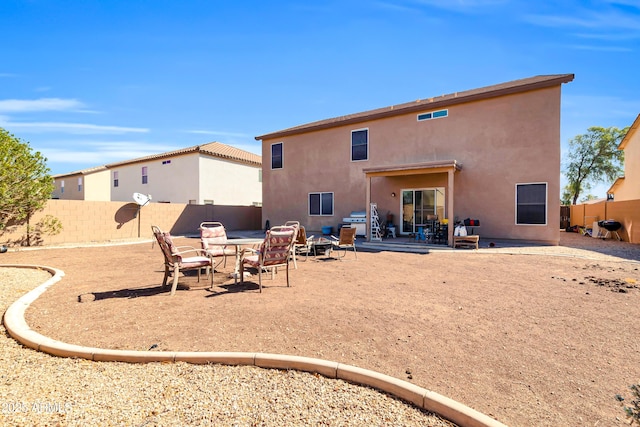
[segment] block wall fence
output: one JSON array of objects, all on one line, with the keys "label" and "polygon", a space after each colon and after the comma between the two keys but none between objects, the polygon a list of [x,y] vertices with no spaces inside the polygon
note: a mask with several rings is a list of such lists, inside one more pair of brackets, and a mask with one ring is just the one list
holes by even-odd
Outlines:
[{"label": "block wall fence", "polygon": [[584,226],[590,227],[595,222],[603,220],[614,220],[621,223],[622,227],[618,232],[621,238],[625,241],[637,244],[640,244],[640,200],[629,200],[625,201],[620,201],[602,202],[590,204],[571,205],[570,220],[571,225]]},{"label": "block wall fence", "polygon": [[[56,218],[62,223],[63,230],[58,235],[49,235],[32,230],[29,234],[30,246],[99,242],[136,239],[141,238],[152,238],[151,225],[156,225],[174,235],[198,235],[199,224],[204,221],[221,221],[228,231],[239,230],[259,230],[263,228],[261,221],[261,207],[243,206],[198,205],[171,203],[150,203],[142,207],[134,203],[69,200],[50,200],[42,211],[36,213],[29,221],[31,229],[48,214]],[[15,227],[10,227],[0,235],[0,243],[10,246],[27,246],[27,224]]]}]

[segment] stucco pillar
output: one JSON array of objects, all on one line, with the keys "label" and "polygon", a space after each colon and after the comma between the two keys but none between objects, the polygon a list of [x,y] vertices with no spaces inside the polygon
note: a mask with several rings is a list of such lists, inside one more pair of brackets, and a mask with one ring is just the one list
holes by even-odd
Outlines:
[{"label": "stucco pillar", "polygon": [[448,186],[447,198],[448,226],[448,240],[449,246],[453,247],[454,223],[455,214],[454,213],[454,177],[455,169],[448,169]]},{"label": "stucco pillar", "polygon": [[371,197],[371,176],[367,174],[366,177],[366,204],[365,208],[366,212],[366,227],[367,227],[365,231],[366,239],[369,243],[371,240],[371,201],[370,203]]}]

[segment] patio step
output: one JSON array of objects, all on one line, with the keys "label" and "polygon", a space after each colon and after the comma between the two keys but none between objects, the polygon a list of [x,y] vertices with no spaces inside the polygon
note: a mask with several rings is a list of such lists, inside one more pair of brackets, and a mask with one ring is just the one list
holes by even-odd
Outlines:
[{"label": "patio step", "polygon": [[380,250],[384,250],[398,252],[425,253],[442,250],[453,250],[449,246],[443,245],[433,245],[409,243],[387,243],[383,242],[362,242],[357,244],[357,247],[361,247],[367,249]]}]

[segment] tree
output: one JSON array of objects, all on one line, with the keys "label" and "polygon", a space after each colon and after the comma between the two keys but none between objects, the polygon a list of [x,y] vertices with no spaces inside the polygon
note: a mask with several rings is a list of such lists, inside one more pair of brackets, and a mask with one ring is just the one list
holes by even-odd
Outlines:
[{"label": "tree", "polygon": [[0,127],[0,235],[10,225],[18,225],[28,221],[32,214],[44,208],[54,189],[54,181],[46,164],[46,158],[39,152],[33,152],[28,143],[21,140]]},{"label": "tree", "polygon": [[622,167],[624,152],[618,149],[619,144],[629,129],[629,126],[621,130],[615,127],[604,128],[600,127],[590,127],[586,134],[575,136],[569,143],[569,152],[567,156],[568,162],[564,170],[568,183],[564,193],[562,199],[570,202],[575,205],[581,193],[590,190],[593,185],[607,180],[612,181],[621,175],[623,171]]}]

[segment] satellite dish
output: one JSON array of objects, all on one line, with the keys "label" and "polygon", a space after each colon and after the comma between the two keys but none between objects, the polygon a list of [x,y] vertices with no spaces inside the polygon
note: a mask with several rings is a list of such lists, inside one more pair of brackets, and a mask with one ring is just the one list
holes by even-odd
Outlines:
[{"label": "satellite dish", "polygon": [[143,206],[147,204],[151,199],[151,195],[146,195],[139,193],[135,192],[137,193],[133,193],[133,199],[138,205]]}]

